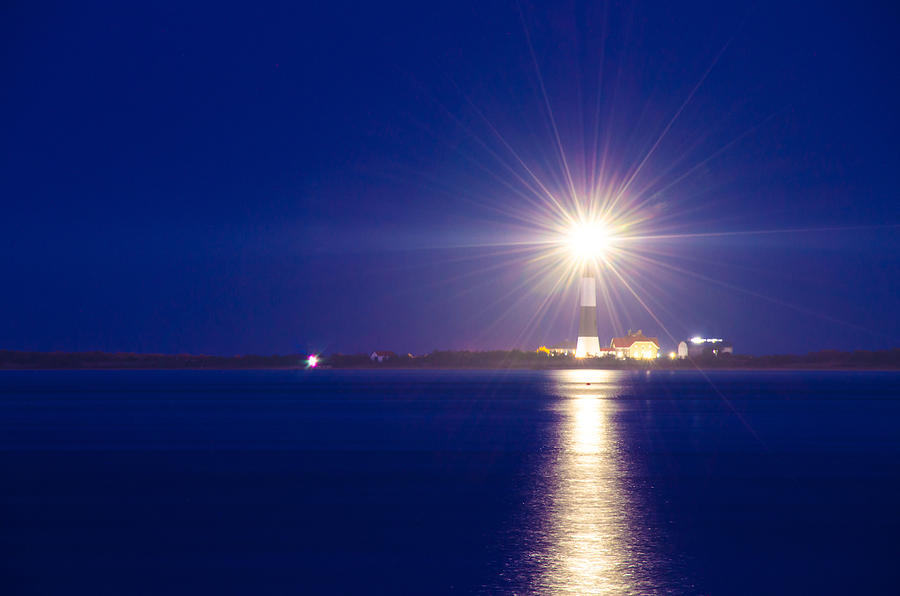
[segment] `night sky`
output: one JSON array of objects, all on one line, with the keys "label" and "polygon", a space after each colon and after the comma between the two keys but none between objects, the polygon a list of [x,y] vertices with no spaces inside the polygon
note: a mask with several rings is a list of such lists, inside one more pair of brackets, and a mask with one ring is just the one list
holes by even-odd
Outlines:
[{"label": "night sky", "polygon": [[648,215],[642,233],[672,237],[647,243],[658,264],[622,262],[641,300],[622,287],[613,288],[617,320],[599,314],[601,341],[630,327],[659,336],[665,349],[694,334],[727,337],[738,352],[781,353],[826,349],[883,349],[900,345],[900,115],[898,9],[894,3],[554,3],[454,2],[131,3],[5,3],[0,18],[0,198],[0,276],[0,349],[232,354],[528,348],[575,338],[577,294],[514,249],[541,213],[520,182],[523,164],[561,196],[569,192],[560,147],[579,196],[585,196],[603,155],[604,181],[619,185],[638,169],[630,197]]}]

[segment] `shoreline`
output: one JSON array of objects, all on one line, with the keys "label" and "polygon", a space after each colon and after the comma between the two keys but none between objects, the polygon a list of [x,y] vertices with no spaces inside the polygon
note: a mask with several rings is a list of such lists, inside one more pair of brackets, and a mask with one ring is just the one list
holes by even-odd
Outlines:
[{"label": "shoreline", "polygon": [[323,366],[312,369],[305,366],[286,366],[284,367],[36,367],[0,367],[0,372],[57,372],[66,371],[105,372],[126,371],[130,372],[145,371],[160,371],[164,372],[183,371],[206,371],[215,372],[238,371],[297,371],[315,373],[322,371],[387,371],[404,372],[437,370],[442,371],[592,371],[649,372],[740,372],[778,372],[900,372],[900,367],[849,367],[845,366],[825,367],[805,367],[799,366],[777,367],[646,367],[521,367],[497,367],[429,366],[416,367],[362,366],[333,367]]},{"label": "shoreline", "polygon": [[[385,362],[376,362],[370,354],[345,354],[337,353],[318,355],[318,370],[540,370],[711,371],[778,371],[887,371],[900,370],[900,348],[890,350],[841,352],[834,350],[823,350],[804,354],[736,355],[682,359],[622,360],[608,357],[577,359],[571,356],[553,356],[519,350],[499,350],[482,352],[438,350],[419,356],[384,353]],[[88,370],[95,371],[118,370],[306,370],[310,356],[302,353],[266,355],[252,354],[229,356],[194,354],[161,354],[116,352],[32,352],[0,350],[0,370]]]}]

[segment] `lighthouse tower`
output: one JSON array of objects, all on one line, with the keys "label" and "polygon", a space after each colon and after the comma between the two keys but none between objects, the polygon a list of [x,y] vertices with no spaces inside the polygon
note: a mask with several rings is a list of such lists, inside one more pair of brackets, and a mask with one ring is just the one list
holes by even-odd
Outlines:
[{"label": "lighthouse tower", "polygon": [[575,354],[576,358],[592,357],[599,355],[600,351],[596,314],[596,287],[595,278],[586,273],[581,281],[579,326]]}]

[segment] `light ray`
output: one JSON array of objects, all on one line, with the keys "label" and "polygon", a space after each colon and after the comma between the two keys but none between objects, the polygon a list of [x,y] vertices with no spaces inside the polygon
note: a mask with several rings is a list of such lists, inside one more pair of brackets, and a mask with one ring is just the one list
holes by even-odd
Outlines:
[{"label": "light ray", "polygon": [[696,93],[703,84],[722,56],[729,46],[733,39],[732,36],[724,45],[715,57],[710,65],[666,126],[661,133],[648,152],[638,165],[622,187],[620,191],[616,193],[613,205],[613,207],[626,192],[634,180],[668,133],[683,111],[691,101]]},{"label": "light ray", "polygon": [[799,306],[732,284],[703,275],[693,271],[660,261],[650,259],[643,257],[656,265],[676,271],[681,274],[686,275],[717,285],[771,302],[798,312],[869,333],[873,335],[896,341],[896,338],[871,330],[865,327]]},{"label": "light ray", "polygon": [[553,112],[540,70],[539,66],[525,19],[521,4],[517,2],[520,17],[525,36],[537,77],[542,94],[545,106],[552,128],[560,158],[570,190],[572,203],[577,205],[577,194],[572,176],[568,164],[566,157],[565,152]]},{"label": "light ray", "polygon": [[704,238],[759,235],[802,233],[813,233],[859,231],[866,231],[882,229],[895,229],[900,228],[900,224],[878,224],[874,225],[844,226],[831,226],[808,228],[780,228],[756,230],[744,230],[713,232],[695,233],[661,234],[634,236],[633,239],[641,241],[649,240]]}]

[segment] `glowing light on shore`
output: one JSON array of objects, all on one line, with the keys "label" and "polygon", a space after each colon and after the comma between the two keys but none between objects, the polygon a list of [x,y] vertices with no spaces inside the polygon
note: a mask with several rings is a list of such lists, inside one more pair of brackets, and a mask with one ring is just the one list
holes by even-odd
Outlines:
[{"label": "glowing light on shore", "polygon": [[307,360],[307,364],[308,368],[316,368],[319,362],[319,359],[317,355],[309,355],[309,356]]}]

